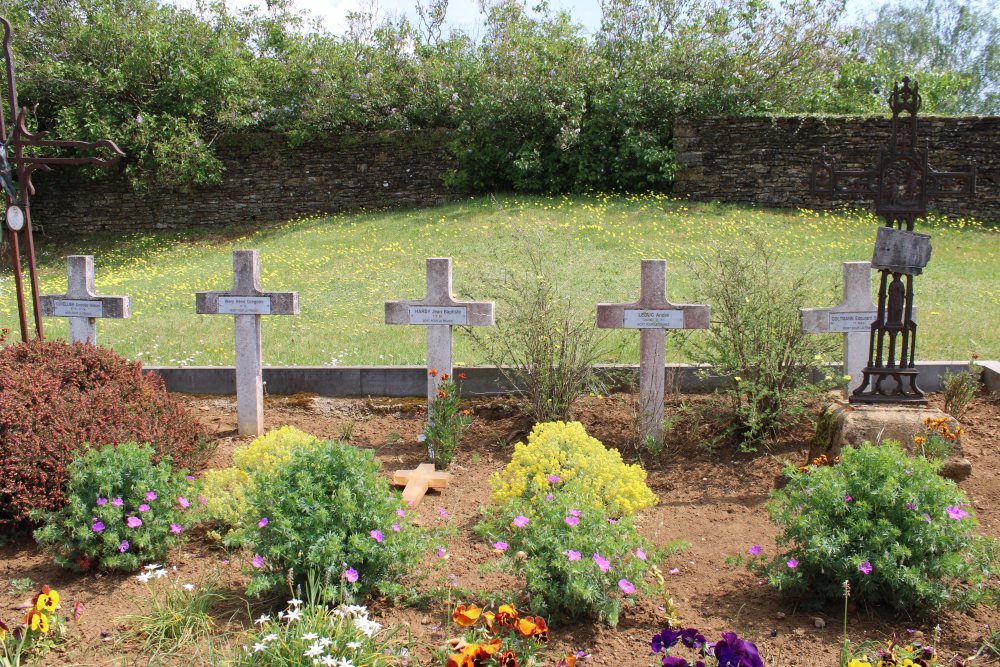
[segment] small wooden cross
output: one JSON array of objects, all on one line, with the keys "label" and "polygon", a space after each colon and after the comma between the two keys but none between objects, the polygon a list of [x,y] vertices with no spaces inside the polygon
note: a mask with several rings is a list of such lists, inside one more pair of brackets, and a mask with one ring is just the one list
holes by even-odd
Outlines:
[{"label": "small wooden cross", "polygon": [[420,503],[429,488],[439,491],[447,487],[451,477],[450,473],[435,470],[432,463],[419,464],[416,469],[396,471],[393,476],[393,486],[404,486],[402,499],[407,506],[414,507]]},{"label": "small wooden cross", "polygon": [[201,314],[230,314],[235,316],[236,386],[237,397],[238,431],[240,435],[260,435],[263,430],[263,395],[261,315],[295,315],[299,313],[298,292],[266,292],[261,289],[259,250],[238,250],[233,253],[234,288],[226,292],[196,292],[196,313]]},{"label": "small wooden cross", "polygon": [[710,325],[710,306],[702,304],[671,304],[665,296],[666,260],[644,259],[641,263],[641,286],[640,299],[632,304],[597,304],[597,327],[602,328],[640,329],[640,437],[644,440],[650,437],[660,440],[663,435],[663,427],[665,380],[665,329],[707,329]]},{"label": "small wooden cross", "polygon": [[94,278],[95,274],[93,255],[73,255],[67,257],[68,273],[68,284],[67,293],[63,295],[41,295],[41,307],[43,315],[69,318],[70,341],[74,343],[98,344],[96,318],[112,318],[121,319],[130,317],[130,301],[128,296],[106,296],[96,294]]},{"label": "small wooden cross", "polygon": [[433,376],[428,375],[427,390],[429,412],[442,374],[452,375],[453,326],[490,326],[494,324],[494,302],[456,301],[452,294],[452,269],[451,258],[427,258],[426,263],[426,297],[420,300],[392,301],[385,303],[385,323],[391,325],[427,325],[427,369],[437,369],[438,373]]}]

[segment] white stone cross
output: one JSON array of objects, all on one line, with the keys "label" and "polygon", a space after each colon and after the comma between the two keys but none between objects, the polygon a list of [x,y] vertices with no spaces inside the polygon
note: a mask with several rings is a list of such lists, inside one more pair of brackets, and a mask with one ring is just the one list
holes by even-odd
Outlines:
[{"label": "white stone cross", "polygon": [[39,299],[43,315],[69,318],[70,342],[88,343],[97,346],[96,318],[111,318],[122,319],[130,317],[130,301],[128,296],[106,296],[96,294],[94,279],[95,274],[93,255],[72,255],[67,257],[68,273],[68,286],[67,293],[63,295],[42,295]]},{"label": "white stone cross", "polygon": [[861,372],[868,362],[871,327],[877,316],[877,309],[872,299],[871,263],[866,261],[843,262],[843,303],[833,308],[800,308],[802,331],[809,333],[844,333],[844,373],[851,377],[848,387],[848,395],[861,384]]},{"label": "white stone cross", "polygon": [[427,325],[427,367],[439,371],[433,376],[428,375],[427,392],[429,409],[436,394],[441,374],[452,375],[452,326],[489,326],[494,324],[494,302],[468,302],[455,300],[452,294],[452,273],[451,258],[426,258],[426,298],[419,300],[385,302],[385,323],[391,325]]},{"label": "white stone cross", "polygon": [[663,439],[663,427],[665,380],[665,329],[708,329],[710,325],[710,306],[702,304],[672,304],[666,298],[665,290],[666,274],[666,260],[644,259],[641,263],[641,285],[640,298],[637,302],[625,304],[597,304],[597,327],[602,328],[640,329],[640,410],[639,419],[640,437],[644,440],[648,438]]},{"label": "white stone cross", "polygon": [[230,314],[235,316],[236,382],[238,429],[240,435],[260,435],[263,430],[263,395],[261,315],[295,315],[299,313],[298,292],[264,292],[260,284],[259,250],[236,250],[233,254],[234,288],[227,292],[196,292],[196,313],[201,314]]}]

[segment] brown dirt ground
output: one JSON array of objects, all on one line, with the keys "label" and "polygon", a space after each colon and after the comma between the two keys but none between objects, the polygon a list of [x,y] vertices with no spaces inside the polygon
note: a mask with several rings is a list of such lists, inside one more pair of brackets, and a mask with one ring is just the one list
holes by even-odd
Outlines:
[{"label": "brown dirt ground", "polygon": [[[684,417],[675,430],[682,435],[658,458],[638,451],[634,445],[635,409],[631,397],[586,398],[577,413],[589,433],[647,467],[650,485],[661,501],[641,515],[640,530],[658,546],[678,539],[690,542],[690,548],[663,564],[668,586],[683,620],[700,628],[710,638],[730,629],[755,642],[772,667],[836,666],[841,638],[841,610],[804,611],[743,569],[727,566],[725,557],[741,553],[755,542],[773,550],[776,531],[763,507],[784,460],[804,461],[809,430],[805,424],[763,455],[747,455],[722,446],[712,454],[696,444],[710,427]],[[28,595],[15,593],[8,582],[24,576],[59,589],[66,609],[79,599],[88,610],[63,646],[48,655],[46,665],[88,665],[208,664],[203,651],[161,662],[142,655],[135,646],[114,641],[126,626],[121,616],[143,609],[146,591],[130,576],[62,572],[26,535],[0,547],[0,618],[12,620]],[[477,417],[454,464],[452,486],[439,496],[429,496],[417,510],[425,524],[440,525],[446,521],[435,511],[442,506],[459,532],[449,540],[449,558],[437,574],[453,574],[463,588],[517,595],[518,581],[495,574],[479,575],[477,567],[492,560],[492,550],[471,533],[481,507],[489,502],[487,478],[509,461],[513,442],[523,437],[530,425],[502,401],[477,404]],[[411,468],[424,458],[416,437],[423,425],[419,400],[341,400],[304,395],[266,399],[267,428],[290,424],[319,436],[336,437],[353,424],[352,444],[375,449],[386,473],[401,468]],[[979,647],[985,624],[1000,628],[1000,611],[982,606],[968,613],[943,612],[919,619],[884,609],[854,609],[848,617],[848,633],[852,641],[881,640],[893,635],[931,638],[935,624],[940,626],[939,649],[945,657],[969,655]],[[663,613],[658,601],[649,600],[626,612],[617,629],[586,623],[552,628],[552,646],[556,652],[584,650],[592,655],[589,666],[631,667],[654,664],[647,641],[662,625]],[[966,430],[964,449],[973,466],[973,475],[961,485],[973,501],[984,534],[1000,537],[1000,469],[991,461],[1000,441],[1000,399],[979,397],[962,420]],[[237,564],[202,532],[193,531],[192,539],[167,559],[185,581],[197,581],[213,572],[219,577],[223,591],[238,597],[244,584]],[[248,440],[236,436],[234,398],[180,396],[215,436],[219,446],[210,466],[229,466],[233,449]],[[372,606],[385,623],[408,623],[419,656],[442,642],[452,628],[441,629],[446,604],[424,611],[376,602]],[[668,413],[678,414],[680,404],[698,404],[704,397],[673,396]],[[254,615],[268,608],[265,602],[254,604]],[[247,623],[245,613],[227,625]]]}]

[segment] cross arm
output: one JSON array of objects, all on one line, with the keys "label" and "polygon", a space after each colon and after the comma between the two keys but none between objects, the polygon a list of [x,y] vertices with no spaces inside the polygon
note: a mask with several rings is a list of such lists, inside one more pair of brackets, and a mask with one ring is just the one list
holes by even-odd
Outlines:
[{"label": "cross arm", "polygon": [[[66,295],[40,295],[40,303],[43,315],[47,316],[70,317],[95,317],[117,319],[129,318],[131,314],[129,296],[95,296],[87,298],[83,298]],[[92,313],[88,308],[93,308]],[[97,304],[101,305],[99,310]]]},{"label": "cross arm", "polygon": [[[205,291],[196,293],[196,314],[258,314],[281,315],[298,315],[300,310],[297,292],[272,292],[258,291],[252,294],[235,294],[231,292],[221,292]],[[239,309],[241,303],[249,310],[245,312],[227,312],[226,307]],[[220,302],[223,308],[220,312]]]}]

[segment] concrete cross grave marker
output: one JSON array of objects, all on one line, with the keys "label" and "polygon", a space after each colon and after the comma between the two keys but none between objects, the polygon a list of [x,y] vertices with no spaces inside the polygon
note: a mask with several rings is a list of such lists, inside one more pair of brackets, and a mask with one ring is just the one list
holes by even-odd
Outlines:
[{"label": "concrete cross grave marker", "polygon": [[853,392],[861,383],[861,372],[867,364],[870,335],[878,313],[872,297],[871,262],[843,262],[843,300],[840,305],[830,308],[800,308],[802,331],[809,333],[844,333],[844,372],[851,377],[847,393]]},{"label": "concrete cross grave marker", "polygon": [[396,471],[393,476],[393,486],[404,486],[402,497],[403,502],[410,507],[414,507],[420,503],[428,489],[440,490],[447,487],[451,477],[450,473],[435,470],[433,464],[429,463],[419,464],[416,469]]},{"label": "concrete cross grave marker", "polygon": [[452,294],[452,271],[451,258],[426,258],[426,297],[420,300],[392,301],[385,303],[385,323],[391,325],[427,325],[427,365],[429,369],[437,369],[438,373],[433,377],[428,374],[427,383],[428,406],[430,410],[442,374],[452,375],[452,326],[490,326],[494,324],[494,302],[456,301]]},{"label": "concrete cross grave marker", "polygon": [[227,292],[196,292],[196,313],[201,314],[234,314],[235,326],[236,379],[238,430],[240,435],[260,435],[263,430],[263,395],[261,315],[295,315],[299,313],[298,292],[264,292],[260,284],[260,266],[258,250],[238,250],[233,253],[234,288]]},{"label": "concrete cross grave marker", "polygon": [[93,255],[73,255],[67,257],[68,273],[68,284],[67,293],[63,295],[41,295],[40,302],[42,313],[47,316],[68,317],[69,321],[70,342],[97,345],[96,318],[112,318],[121,319],[130,317],[130,302],[128,296],[105,296],[96,294],[94,279],[95,274]]},{"label": "concrete cross grave marker", "polygon": [[640,329],[640,412],[639,419],[640,437],[644,440],[648,438],[662,439],[663,431],[665,368],[665,329],[707,329],[710,325],[710,306],[701,304],[673,304],[666,299],[665,289],[666,275],[666,260],[644,259],[641,263],[641,286],[640,299],[632,304],[597,304],[597,327],[602,328]]}]

